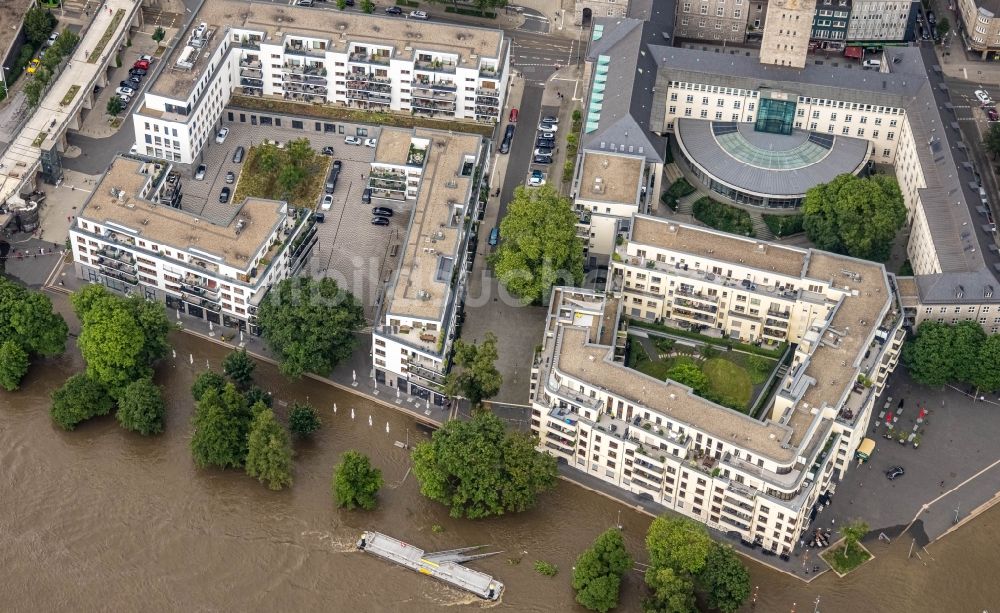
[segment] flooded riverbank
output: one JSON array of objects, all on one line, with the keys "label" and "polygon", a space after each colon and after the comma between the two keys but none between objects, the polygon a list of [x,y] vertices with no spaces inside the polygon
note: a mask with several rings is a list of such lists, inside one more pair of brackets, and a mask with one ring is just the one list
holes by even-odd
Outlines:
[{"label": "flooded riverbank", "polygon": [[[284,403],[308,400],[321,409],[326,423],[313,442],[296,442],[295,484],[289,491],[273,493],[238,471],[205,471],[194,468],[188,447],[192,407],[189,390],[192,379],[208,362],[217,369],[227,350],[193,336],[173,334],[178,359],[168,359],[158,368],[157,381],[164,386],[169,407],[165,435],[147,439],[122,431],[109,415],[65,434],[50,424],[48,394],[84,366],[75,351],[33,367],[20,392],[0,395],[0,466],[6,479],[0,502],[0,556],[6,576],[3,601],[7,610],[99,609],[194,610],[299,610],[418,611],[500,609],[537,612],[577,610],[569,584],[572,562],[597,534],[620,520],[630,549],[640,558],[648,517],[566,482],[542,497],[537,509],[520,515],[479,522],[452,520],[443,507],[423,499],[409,470],[408,452],[393,445],[409,436],[411,444],[426,437],[407,416],[314,381],[286,382],[269,364],[258,367],[257,383],[273,393],[279,413]],[[845,580],[828,574],[808,584],[748,562],[759,595],[757,611],[807,610],[819,594],[823,611],[982,611],[1000,602],[1000,587],[991,579],[1000,551],[1000,510],[994,508],[910,561],[908,540],[869,545],[878,558]],[[369,527],[434,550],[482,543],[505,553],[474,564],[504,581],[507,589],[501,603],[487,603],[436,582],[353,551],[355,538]],[[349,448],[368,453],[386,476],[379,510],[369,514],[335,510],[330,495],[330,473],[340,454]],[[626,578],[620,611],[639,611],[642,594],[642,576],[635,572]],[[536,559],[552,562],[561,569],[555,578],[540,577],[531,567]]]}]

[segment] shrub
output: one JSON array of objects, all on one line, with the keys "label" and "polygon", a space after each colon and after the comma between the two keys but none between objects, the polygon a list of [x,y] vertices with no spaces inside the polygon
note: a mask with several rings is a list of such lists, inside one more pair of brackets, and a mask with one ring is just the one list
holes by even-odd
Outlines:
[{"label": "shrub", "polygon": [[711,227],[722,231],[749,237],[754,237],[754,230],[749,213],[741,209],[723,204],[708,197],[704,197],[694,202],[693,213],[695,218]]},{"label": "shrub", "polygon": [[800,233],[804,231],[802,214],[784,215],[771,215],[765,214],[761,216],[772,233],[779,237],[785,237]]}]

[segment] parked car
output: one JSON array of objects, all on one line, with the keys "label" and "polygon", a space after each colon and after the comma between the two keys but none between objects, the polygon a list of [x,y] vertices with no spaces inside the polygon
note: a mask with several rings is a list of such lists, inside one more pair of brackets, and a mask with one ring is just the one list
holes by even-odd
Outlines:
[{"label": "parked car", "polygon": [[127,105],[131,100],[133,96],[127,95],[119,95],[117,96],[121,101],[123,106]]},{"label": "parked car", "polygon": [[982,104],[990,104],[992,101],[988,93],[984,90],[976,90],[974,93],[976,97],[980,102]]},{"label": "parked car", "polygon": [[338,173],[341,171],[342,167],[342,161],[338,160],[335,160],[332,165],[332,169]]},{"label": "parked car", "polygon": [[131,83],[134,83],[133,88],[137,89],[141,83],[142,79],[143,78],[136,75],[132,75],[126,80]]},{"label": "parked car", "polygon": [[488,244],[495,247],[497,245],[499,236],[499,232],[497,227],[493,227],[491,231],[488,238]]},{"label": "parked car", "polygon": [[542,139],[554,139],[557,133],[549,131],[537,131],[537,138]]},{"label": "parked car", "polygon": [[139,69],[148,70],[151,63],[147,60],[140,59],[133,64],[133,68]]},{"label": "parked car", "polygon": [[886,476],[889,480],[893,480],[904,475],[906,471],[900,466],[891,466],[886,472]]},{"label": "parked car", "polygon": [[331,156],[334,155],[334,148],[330,146],[325,146],[327,147],[323,147],[321,152],[323,155],[327,155]]},{"label": "parked car", "polygon": [[122,86],[117,88],[115,92],[118,96],[130,96],[134,95],[135,91],[133,88],[126,86]]},{"label": "parked car", "polygon": [[377,139],[373,138],[369,138],[365,140],[365,146],[373,148],[377,147]]},{"label": "parked car", "polygon": [[550,164],[554,161],[551,155],[539,154],[541,155],[533,155],[533,163],[545,165]]},{"label": "parked car", "polygon": [[224,143],[229,133],[229,127],[223,127],[217,132],[216,139],[216,143],[220,144]]},{"label": "parked car", "polygon": [[557,124],[560,122],[559,121],[558,117],[552,116],[543,116],[540,121],[543,123]]},{"label": "parked car", "polygon": [[397,6],[392,6],[385,9],[385,13],[389,15],[401,15],[403,12],[401,8]]},{"label": "parked car", "polygon": [[370,188],[364,188],[362,195],[362,203],[367,204],[371,204],[371,197],[372,193]]},{"label": "parked car", "polygon": [[119,84],[120,88],[134,89],[138,86],[133,82],[129,80],[122,80]]},{"label": "parked car", "polygon": [[321,204],[321,210],[326,211],[331,210],[333,202],[333,198],[332,194],[325,194],[322,199]]},{"label": "parked car", "polygon": [[509,152],[511,145],[513,136],[516,128],[514,124],[508,124],[503,138],[500,146],[499,151],[502,154],[506,154]]},{"label": "parked car", "polygon": [[390,219],[386,217],[381,216],[377,216],[372,218],[371,224],[378,226],[386,226],[390,224]]},{"label": "parked car", "polygon": [[548,148],[536,148],[533,155],[538,156],[543,155],[552,157],[552,149]]},{"label": "parked car", "polygon": [[297,6],[308,7],[312,7],[313,5],[313,0],[296,0],[296,4]]},{"label": "parked car", "polygon": [[555,146],[555,139],[538,139],[536,142],[536,147],[543,148],[553,149]]},{"label": "parked car", "polygon": [[242,163],[245,153],[245,148],[239,145],[234,152],[232,160],[235,163]]},{"label": "parked car", "polygon": [[537,170],[532,170],[528,178],[528,186],[539,186],[544,185],[545,181],[543,171]]},{"label": "parked car", "polygon": [[207,172],[207,164],[200,164],[197,168],[194,176],[194,180],[199,181],[204,180]]},{"label": "parked car", "polygon": [[228,203],[231,193],[231,189],[227,187],[223,187],[220,193],[219,198],[219,203]]},{"label": "parked car", "polygon": [[324,223],[325,221],[325,214],[321,212],[314,212],[312,216],[313,220],[318,223]]},{"label": "parked car", "polygon": [[509,122],[512,123],[516,123],[517,121],[519,112],[517,108],[513,108],[510,112],[509,117]]},{"label": "parked car", "polygon": [[40,66],[41,61],[37,58],[33,58],[29,63],[26,69],[28,74],[33,74],[37,71]]},{"label": "parked car", "polygon": [[346,136],[345,139],[345,143],[349,145],[353,145],[360,146],[363,142],[361,138],[356,136]]},{"label": "parked car", "polygon": [[555,132],[558,130],[558,126],[556,124],[541,122],[538,127],[538,131]]},{"label": "parked car", "polygon": [[137,68],[132,68],[129,72],[130,75],[142,77],[148,74],[148,70]]},{"label": "parked car", "polygon": [[1000,118],[1000,113],[994,108],[988,108],[987,111],[987,116],[989,121],[998,121]]},{"label": "parked car", "polygon": [[227,184],[231,184],[235,183],[236,174],[232,171],[227,171],[226,175],[225,176],[225,183]]},{"label": "parked car", "polygon": [[373,207],[372,214],[376,216],[389,217],[393,217],[393,209],[386,207],[379,206],[377,207]]},{"label": "parked car", "polygon": [[51,46],[55,43],[57,39],[60,34],[58,31],[53,30],[46,41],[45,40],[44,46],[47,47]]},{"label": "parked car", "polygon": [[150,64],[152,63],[154,59],[152,55],[145,54],[140,56],[139,61],[142,62],[147,62],[145,63]]},{"label": "parked car", "polygon": [[410,12],[409,17],[413,19],[424,20],[429,19],[429,14],[424,11],[419,11],[415,10]]}]

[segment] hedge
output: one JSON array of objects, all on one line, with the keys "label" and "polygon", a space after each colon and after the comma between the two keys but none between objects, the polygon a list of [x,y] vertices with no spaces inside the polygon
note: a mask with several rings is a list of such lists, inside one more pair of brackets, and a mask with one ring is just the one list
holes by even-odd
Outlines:
[{"label": "hedge", "polygon": [[492,19],[496,19],[497,15],[496,13],[483,11],[476,9],[470,9],[451,6],[445,7],[445,12],[450,13],[454,13],[462,15]]},{"label": "hedge", "polygon": [[754,230],[749,213],[741,209],[723,204],[708,197],[703,197],[695,202],[693,206],[693,214],[696,219],[715,229],[743,236],[754,237]]},{"label": "hedge", "polygon": [[668,205],[672,210],[676,211],[678,200],[695,192],[696,188],[691,185],[685,178],[681,177],[674,182],[661,196],[661,202]]},{"label": "hedge", "polygon": [[693,331],[676,328],[657,323],[636,319],[629,319],[629,325],[657,331],[676,336],[700,341],[707,344],[725,347],[729,349],[758,355],[774,359],[779,359],[783,356],[786,346],[785,342],[773,349],[769,349],[745,343],[728,338],[720,338],[710,337]]},{"label": "hedge", "polygon": [[773,234],[779,237],[785,237],[800,233],[804,231],[803,222],[804,218],[802,214],[783,215],[775,215],[763,214],[762,216],[765,223]]}]

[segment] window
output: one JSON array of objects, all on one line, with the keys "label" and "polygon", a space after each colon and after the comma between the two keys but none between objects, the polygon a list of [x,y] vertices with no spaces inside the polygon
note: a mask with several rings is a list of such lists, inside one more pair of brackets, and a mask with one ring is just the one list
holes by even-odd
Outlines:
[{"label": "window", "polygon": [[894,140],[895,133],[893,132],[888,132],[887,135],[887,140],[891,140],[890,141]]}]

